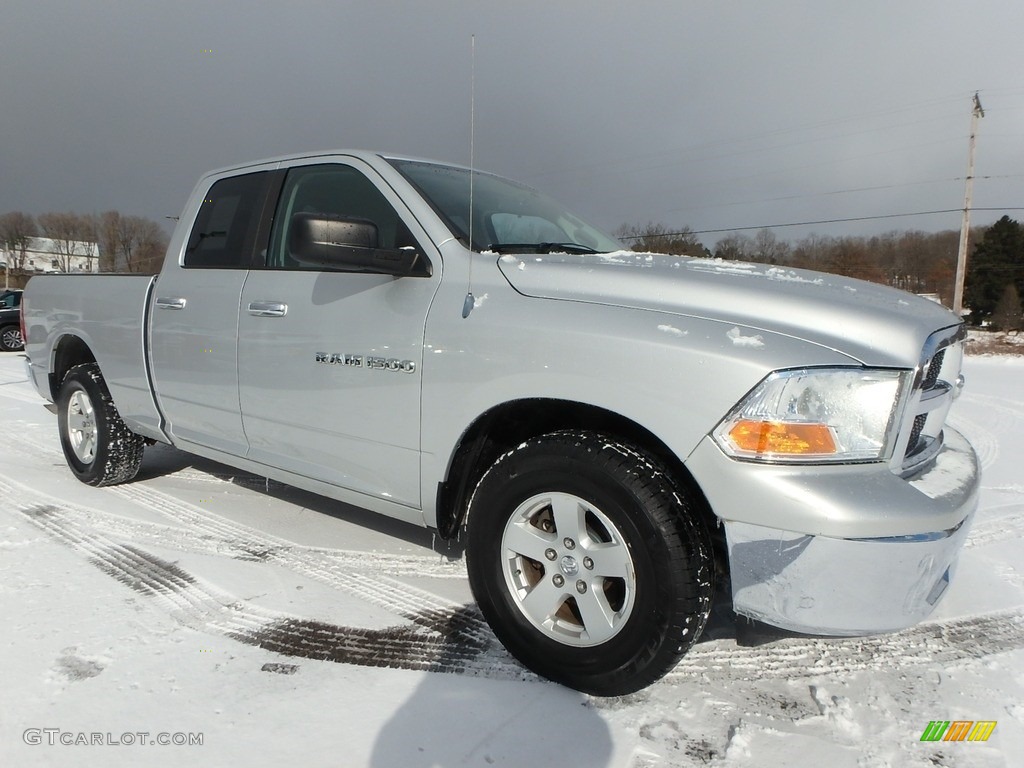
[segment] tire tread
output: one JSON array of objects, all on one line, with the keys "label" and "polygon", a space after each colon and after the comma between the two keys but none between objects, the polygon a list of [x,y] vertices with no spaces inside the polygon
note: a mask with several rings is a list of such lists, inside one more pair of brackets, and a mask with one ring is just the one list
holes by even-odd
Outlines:
[{"label": "tire tread", "polygon": [[114,485],[130,481],[136,476],[141,466],[145,445],[144,438],[132,432],[123,421],[113,401],[99,367],[96,363],[84,363],[71,368],[66,375],[62,384],[59,400],[62,413],[66,408],[65,390],[69,382],[78,382],[91,398],[98,426],[102,424],[101,433],[98,437],[96,455],[92,464],[80,469],[68,442],[63,423],[61,427],[61,440],[70,468],[82,482],[98,487]]}]

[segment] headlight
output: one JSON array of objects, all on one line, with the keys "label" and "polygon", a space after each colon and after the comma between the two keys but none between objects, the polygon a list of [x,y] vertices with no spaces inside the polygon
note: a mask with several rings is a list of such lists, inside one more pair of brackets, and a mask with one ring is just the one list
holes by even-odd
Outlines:
[{"label": "headlight", "polygon": [[713,432],[714,438],[726,453],[737,458],[774,462],[841,462],[882,460],[889,450],[895,415],[906,373],[901,371],[856,368],[786,370],[771,374],[746,396],[734,410]]}]

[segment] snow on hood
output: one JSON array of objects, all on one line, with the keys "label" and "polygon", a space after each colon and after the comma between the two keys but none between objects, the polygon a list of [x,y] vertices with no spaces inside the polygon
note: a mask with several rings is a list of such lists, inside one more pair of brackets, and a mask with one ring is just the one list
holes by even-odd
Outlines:
[{"label": "snow on hood", "polygon": [[[834,349],[869,365],[916,366],[926,337],[936,330],[954,325],[959,321],[952,312],[935,303],[900,290],[840,276],[753,263],[622,251],[608,254],[583,254],[503,255],[497,265],[514,289],[526,296],[630,307],[718,321],[734,326],[788,335]],[[672,327],[686,328],[682,321],[672,321]]]}]

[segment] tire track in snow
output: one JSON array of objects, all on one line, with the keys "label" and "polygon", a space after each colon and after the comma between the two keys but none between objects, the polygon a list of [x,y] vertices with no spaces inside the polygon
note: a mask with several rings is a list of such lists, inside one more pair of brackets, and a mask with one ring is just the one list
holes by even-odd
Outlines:
[{"label": "tire track in snow", "polygon": [[1024,403],[1018,401],[1008,400],[1003,397],[992,395],[977,394],[971,393],[969,396],[969,402],[974,402],[1012,416],[1017,420],[1024,420]]},{"label": "tire track in snow", "polygon": [[[29,518],[72,548],[90,554],[92,563],[120,581],[163,602],[183,623],[217,631],[243,642],[288,655],[364,665],[465,673],[526,680],[532,676],[508,657],[495,652],[496,641],[474,607],[460,606],[389,578],[378,578],[354,571],[368,555],[346,552],[331,562],[332,550],[305,548],[216,515],[138,483],[109,490],[185,526],[185,530],[122,518],[64,504],[35,506],[48,511]],[[748,679],[810,677],[846,672],[967,660],[1024,647],[1024,616],[1019,610],[926,624],[889,635],[841,639],[787,637],[756,648],[739,647],[731,639],[699,642],[666,678],[669,683],[688,679]],[[99,534],[71,525],[65,510],[98,527],[120,525],[127,539],[143,533],[157,546],[174,546],[174,540],[162,541],[162,532],[177,530],[181,547],[191,552],[193,544],[215,548],[215,553],[279,564],[404,617],[410,624],[381,630],[345,627],[270,613],[248,605],[234,596],[203,585],[176,566],[156,558],[133,545],[118,544]],[[1006,518],[980,528],[974,545],[1006,537]],[[430,575],[419,569],[435,559],[403,556],[409,575]],[[48,458],[61,455],[37,445],[31,446]],[[24,485],[18,496],[43,496]],[[0,480],[0,489],[10,498],[14,487]],[[1012,516],[1024,522],[1024,508]],[[45,528],[41,520],[60,521]]]},{"label": "tire track in snow", "polygon": [[[181,551],[229,556],[237,559],[266,560],[273,551],[305,552],[308,557],[326,561],[344,570],[371,573],[384,573],[398,577],[466,578],[465,562],[461,560],[447,560],[440,556],[432,556],[354,551],[304,545],[269,535],[219,516],[207,509],[190,504],[173,496],[137,483],[106,489],[134,503],[162,514],[180,526],[164,525],[70,504],[60,499],[52,498],[53,502],[65,508],[74,508],[77,513],[91,520],[96,528],[113,535]],[[33,454],[45,459],[64,461],[63,454],[51,446],[23,437],[13,437]],[[261,483],[253,482],[252,487],[261,487]],[[205,474],[195,470],[195,476]]]},{"label": "tire track in snow", "polygon": [[[422,611],[451,615],[460,626],[460,631],[473,635],[483,642],[491,642],[494,635],[476,607],[467,609],[460,604],[399,581],[395,576],[404,575],[421,577],[435,575],[447,577],[465,578],[464,562],[446,563],[439,558],[343,552],[339,558],[337,550],[306,548],[289,541],[257,530],[138,483],[110,487],[108,491],[166,517],[193,532],[192,541],[224,542],[228,550],[238,552],[238,558],[274,563],[368,603],[400,615],[419,616]],[[48,455],[53,453],[30,441],[23,441],[31,447]],[[366,569],[365,563],[375,563],[376,567]],[[179,544],[187,537],[175,536]]]},{"label": "tire track in snow", "polygon": [[913,668],[982,658],[990,655],[1024,648],[1024,612],[1018,609],[938,622],[930,622],[890,634],[851,638],[788,637],[752,648],[733,646],[730,641],[720,640],[696,645],[665,679],[699,678],[737,680],[758,680],[768,678],[803,678],[880,669]]},{"label": "tire track in snow", "polygon": [[[464,606],[444,611],[425,609],[399,614],[406,623],[382,629],[347,627],[295,617],[266,610],[206,583],[177,566],[131,545],[122,544],[83,528],[68,511],[45,503],[20,507],[20,515],[61,543],[87,557],[90,563],[124,585],[157,602],[179,622],[196,630],[220,633],[241,642],[289,656],[369,666],[468,674],[500,679],[537,679],[507,655],[492,635],[482,638],[472,631],[473,621],[463,617],[473,610]],[[0,489],[10,498],[12,487],[0,480]]]},{"label": "tire track in snow", "polygon": [[[346,563],[340,563],[324,556],[324,550],[313,550],[297,547],[285,540],[222,517],[140,484],[111,487],[112,492],[205,534],[227,538],[238,543],[243,549],[255,554],[254,559],[283,566],[312,580],[320,582],[379,607],[409,614],[423,610],[451,613],[461,605],[401,582],[389,575],[357,573],[345,567]],[[460,614],[465,631],[474,633],[482,639],[493,636],[483,617],[474,609]],[[398,558],[389,555],[384,561],[393,565]],[[425,569],[415,574],[421,576],[430,575],[430,568]],[[438,563],[439,559],[417,558],[414,562],[422,560]]]},{"label": "tire track in snow", "polygon": [[985,515],[984,519],[975,521],[970,531],[965,546],[971,548],[993,543],[1024,539],[1024,503],[1013,502],[1009,504],[985,507],[983,511]]},{"label": "tire track in snow", "polygon": [[983,470],[992,466],[1000,456],[1000,447],[999,440],[995,433],[976,420],[958,415],[949,419],[949,425],[963,434],[969,440],[978,456],[979,462]]},{"label": "tire track in snow", "polygon": [[23,377],[15,379],[8,377],[0,381],[0,397],[40,406],[45,406],[45,401],[30,388],[26,389],[27,379]]},{"label": "tire track in snow", "polygon": [[[482,639],[463,617],[474,610],[464,606],[445,610],[421,609],[399,614],[409,623],[383,629],[346,627],[284,615],[261,609],[236,596],[204,583],[178,566],[151,555],[136,546],[118,543],[83,527],[73,513],[46,503],[21,507],[21,514],[55,539],[89,558],[94,566],[134,590],[158,601],[176,620],[197,630],[218,632],[236,640],[289,656],[361,665],[468,674],[503,679],[536,679],[502,651],[491,634]],[[1024,647],[1024,613],[1008,611],[924,625],[888,635],[849,639],[785,638],[756,648],[737,647],[731,639],[698,643],[666,678],[666,685],[688,679],[747,680],[818,677],[839,673],[953,663]],[[0,479],[0,489],[17,504],[24,495]]]}]

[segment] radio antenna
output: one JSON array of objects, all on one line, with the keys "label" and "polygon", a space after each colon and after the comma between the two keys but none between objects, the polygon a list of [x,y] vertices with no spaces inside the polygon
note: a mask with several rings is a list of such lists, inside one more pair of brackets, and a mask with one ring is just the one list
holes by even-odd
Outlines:
[{"label": "radio antenna", "polygon": [[475,153],[475,33],[471,37],[471,91],[469,167],[469,210],[468,233],[469,258],[467,291],[462,312],[462,317],[467,318],[475,305],[475,299],[472,292],[472,276],[474,259],[473,252],[473,244]]}]

